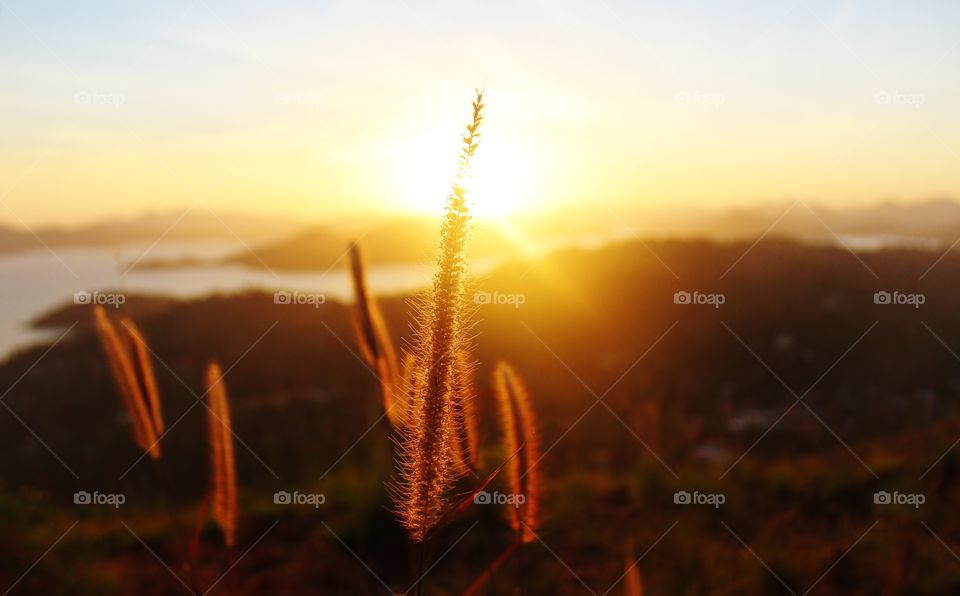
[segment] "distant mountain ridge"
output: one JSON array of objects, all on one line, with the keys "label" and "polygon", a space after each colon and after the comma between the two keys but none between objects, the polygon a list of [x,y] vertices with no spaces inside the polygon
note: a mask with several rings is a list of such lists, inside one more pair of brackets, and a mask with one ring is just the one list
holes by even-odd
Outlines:
[{"label": "distant mountain ridge", "polygon": [[[506,233],[500,226],[481,221],[476,226],[472,252],[476,258],[506,258],[588,239],[609,241],[625,235],[667,237],[694,237],[725,241],[752,240],[762,236],[781,237],[822,244],[848,243],[855,248],[867,248],[871,246],[949,244],[960,238],[960,203],[945,198],[911,204],[887,202],[871,206],[838,209],[802,202],[773,204],[715,212],[689,213],[644,213],[639,208],[623,213],[576,209],[567,210],[548,217],[528,216],[519,218],[514,228],[523,240]],[[297,270],[313,270],[344,266],[343,257],[347,242],[359,240],[369,261],[378,265],[427,263],[432,260],[437,243],[422,240],[435,237],[438,227],[435,218],[408,216],[374,220],[367,226],[357,222],[339,222],[307,228],[277,241],[258,244],[221,259],[212,260],[144,261],[143,267],[172,267],[235,264],[257,268]]]},{"label": "distant mountain ridge", "polygon": [[[881,239],[884,245],[950,245],[960,237],[960,201],[942,198],[912,203],[883,202],[873,205],[837,208],[811,202],[785,202],[713,211],[621,206],[615,209],[567,208],[548,215],[520,215],[509,228],[484,221],[477,222],[473,246],[475,258],[503,258],[587,239],[604,241],[629,235],[647,237],[696,237],[727,241],[754,239],[767,234],[809,242],[835,244],[842,240],[857,248],[870,246],[869,239]],[[358,238],[371,264],[420,264],[432,261],[436,245],[422,239],[435,237],[439,224],[436,217],[391,215],[381,218],[343,218],[320,224],[279,217],[265,217],[239,213],[214,214],[199,208],[190,212],[148,213],[134,218],[110,220],[75,228],[43,227],[31,231],[0,226],[0,254],[48,247],[79,246],[114,248],[124,244],[187,241],[240,241],[247,246],[223,258],[205,259],[190,257],[173,260],[145,259],[136,266],[144,268],[219,266],[233,264],[257,268],[312,270],[340,266],[347,243]]]},{"label": "distant mountain ridge", "polygon": [[295,220],[276,217],[265,217],[233,212],[218,214],[197,208],[182,212],[146,213],[139,216],[122,219],[112,219],[75,227],[39,226],[29,229],[18,229],[8,226],[0,226],[0,252],[15,252],[42,249],[44,244],[51,247],[92,246],[111,248],[124,244],[187,241],[234,241],[238,239],[248,243],[258,243],[285,236],[302,227]]},{"label": "distant mountain ridge", "polygon": [[[292,270],[312,270],[346,266],[345,254],[348,244],[353,241],[359,241],[368,262],[379,265],[420,264],[433,262],[437,242],[424,240],[436,237],[440,224],[432,218],[396,217],[376,222],[369,227],[347,226],[348,231],[335,231],[333,226],[317,226],[308,228],[281,240],[253,246],[250,250],[242,250],[223,258],[210,260],[183,259],[171,261],[157,260],[146,261],[139,266],[145,268],[239,264],[245,266]],[[492,226],[476,226],[472,241],[472,252],[475,258],[514,256],[522,254],[522,247]]]},{"label": "distant mountain ridge", "polygon": [[935,199],[911,204],[885,202],[874,205],[841,209],[831,208],[812,203],[788,203],[772,206],[730,210],[717,216],[708,217],[701,225],[702,231],[713,229],[709,236],[724,238],[740,238],[760,235],[768,231],[776,235],[815,241],[833,238],[834,234],[841,236],[869,236],[952,242],[960,237],[960,203],[949,199]]}]

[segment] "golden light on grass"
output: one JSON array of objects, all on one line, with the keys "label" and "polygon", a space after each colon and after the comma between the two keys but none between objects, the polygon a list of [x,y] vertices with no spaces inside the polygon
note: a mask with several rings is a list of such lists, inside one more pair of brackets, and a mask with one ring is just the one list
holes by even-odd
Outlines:
[{"label": "golden light on grass", "polygon": [[370,295],[366,282],[365,264],[358,243],[352,243],[349,248],[350,269],[355,295],[354,324],[357,338],[363,358],[375,373],[378,379],[381,398],[385,412],[394,428],[401,428],[406,420],[407,396],[402,385],[397,355],[384,319],[376,302]]},{"label": "golden light on grass", "polygon": [[417,375],[415,371],[416,363],[416,357],[411,353],[405,351],[402,355],[402,363],[398,383],[398,388],[396,394],[403,403],[404,413],[404,424],[406,424],[406,416],[409,411],[410,405],[417,390],[416,385]]},{"label": "golden light on grass", "polygon": [[539,523],[540,477],[538,465],[540,454],[540,449],[534,414],[528,393],[521,379],[511,365],[501,361],[496,366],[493,377],[494,390],[500,413],[500,422],[506,453],[517,455],[508,462],[506,471],[508,486],[511,493],[524,496],[524,502],[516,507],[508,507],[510,525],[524,543],[535,539],[534,532]]},{"label": "golden light on grass", "polygon": [[478,91],[473,107],[472,119],[463,136],[460,156],[455,179],[451,186],[441,229],[440,250],[431,293],[418,308],[418,326],[415,344],[413,374],[408,382],[413,389],[407,426],[402,431],[399,480],[392,488],[397,504],[398,517],[414,542],[421,543],[443,514],[450,485],[457,476],[457,446],[461,429],[458,423],[457,386],[465,379],[458,374],[460,359],[471,354],[464,290],[467,261],[467,246],[470,230],[470,218],[465,187],[472,159],[479,143],[479,130],[483,117],[482,93]]},{"label": "golden light on grass", "polygon": [[205,373],[206,396],[208,403],[207,409],[208,437],[210,450],[211,470],[210,502],[211,516],[222,532],[226,546],[231,548],[235,543],[237,520],[237,490],[232,427],[226,391],[220,366],[215,362],[210,362]]},{"label": "golden light on grass", "polygon": [[475,364],[471,354],[464,349],[457,353],[456,369],[454,373],[454,382],[453,393],[455,401],[455,419],[458,430],[455,437],[455,445],[458,471],[465,476],[471,468],[478,467],[479,463],[479,421],[476,409],[476,394],[474,382]]},{"label": "golden light on grass", "polygon": [[126,343],[122,341],[114,325],[101,305],[94,308],[94,323],[106,356],[110,370],[122,399],[123,406],[130,420],[134,442],[154,460],[158,460],[161,455],[159,439],[163,426],[159,400],[153,375],[153,370],[146,352],[146,345],[138,330],[128,331],[130,340]]}]

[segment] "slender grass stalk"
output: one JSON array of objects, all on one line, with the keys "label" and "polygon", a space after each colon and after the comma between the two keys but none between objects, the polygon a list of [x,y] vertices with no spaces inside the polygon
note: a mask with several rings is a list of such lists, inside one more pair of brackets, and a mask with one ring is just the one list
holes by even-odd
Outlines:
[{"label": "slender grass stalk", "polygon": [[643,596],[643,585],[640,572],[639,567],[636,563],[633,540],[627,540],[625,560],[624,592],[625,596]]},{"label": "slender grass stalk", "polygon": [[200,588],[200,584],[197,572],[200,552],[202,530],[209,512],[211,497],[211,493],[208,489],[205,493],[198,509],[188,548],[188,561],[187,565],[190,575],[191,582],[194,594],[201,594],[204,592]]},{"label": "slender grass stalk", "polygon": [[507,479],[510,492],[524,497],[524,503],[508,508],[510,525],[524,543],[535,540],[534,530],[539,526],[539,507],[541,484],[538,462],[540,457],[540,449],[534,413],[528,393],[522,381],[510,364],[500,361],[494,370],[494,389],[500,412],[500,420],[506,452],[511,453],[519,450],[518,455],[510,461],[507,467]]},{"label": "slender grass stalk", "polygon": [[221,367],[215,362],[211,362],[206,369],[205,382],[208,402],[207,415],[211,461],[211,475],[210,500],[211,516],[223,533],[225,545],[229,548],[234,547],[237,524],[237,491],[232,428],[226,390],[223,382]]},{"label": "slender grass stalk", "polygon": [[349,248],[350,267],[355,296],[354,322],[358,341],[363,357],[376,373],[379,381],[381,399],[388,418],[394,428],[402,428],[406,417],[406,396],[400,386],[399,367],[396,351],[382,314],[376,302],[369,294],[366,282],[365,264],[358,243],[352,243]]},{"label": "slender grass stalk", "polygon": [[161,452],[157,433],[147,407],[132,354],[122,340],[101,305],[94,308],[94,323],[116,385],[121,396],[123,405],[129,417],[135,444],[147,453],[154,460],[159,460]]},{"label": "slender grass stalk", "polygon": [[481,588],[486,584],[492,580],[494,574],[513,554],[523,543],[519,541],[514,541],[490,563],[478,577],[474,579],[463,593],[463,596],[472,596],[480,593]]},{"label": "slender grass stalk", "polygon": [[480,91],[474,100],[472,119],[462,137],[462,147],[456,175],[447,198],[441,231],[440,248],[431,294],[418,308],[418,327],[414,352],[416,360],[410,384],[412,391],[407,426],[402,430],[399,480],[393,487],[399,520],[415,543],[421,543],[443,514],[450,486],[459,474],[456,469],[458,436],[457,412],[458,358],[470,353],[464,291],[470,223],[466,186],[471,160],[479,144],[483,105]]}]

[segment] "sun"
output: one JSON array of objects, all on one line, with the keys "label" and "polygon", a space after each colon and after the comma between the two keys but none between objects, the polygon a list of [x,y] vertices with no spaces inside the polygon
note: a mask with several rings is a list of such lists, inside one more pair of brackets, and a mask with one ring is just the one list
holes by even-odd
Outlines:
[{"label": "sun", "polygon": [[[533,206],[535,167],[530,151],[517,141],[496,135],[483,137],[473,161],[471,176],[467,184],[470,207],[473,214],[480,218],[506,218],[513,214],[531,210]],[[442,211],[456,165],[458,147],[456,138],[450,143],[447,133],[442,135],[426,135],[401,141],[392,149],[390,158],[394,165],[395,188],[405,209],[421,213],[436,214]]]}]

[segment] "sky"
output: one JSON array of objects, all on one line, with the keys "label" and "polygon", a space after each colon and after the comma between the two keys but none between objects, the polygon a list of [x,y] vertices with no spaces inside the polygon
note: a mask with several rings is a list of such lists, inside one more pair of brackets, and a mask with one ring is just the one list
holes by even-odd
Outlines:
[{"label": "sky", "polygon": [[71,225],[153,211],[174,211],[200,204],[212,209],[320,220],[354,214],[431,211],[441,206],[474,88],[486,90],[486,122],[474,182],[477,211],[491,215],[596,207],[721,208],[804,198],[836,207],[960,196],[960,76],[960,3],[948,1],[759,1],[421,2],[414,0],[311,2],[166,1],[149,3],[0,0],[0,224]]}]

